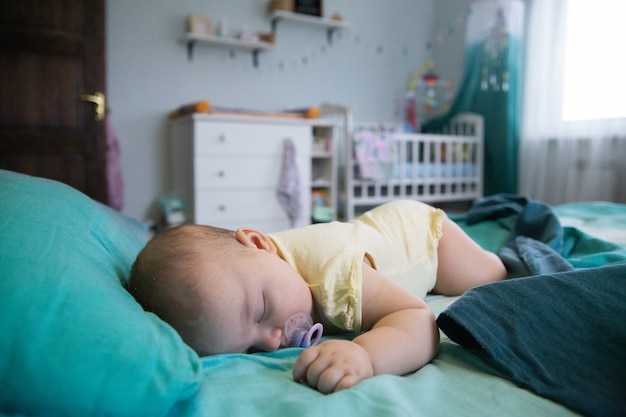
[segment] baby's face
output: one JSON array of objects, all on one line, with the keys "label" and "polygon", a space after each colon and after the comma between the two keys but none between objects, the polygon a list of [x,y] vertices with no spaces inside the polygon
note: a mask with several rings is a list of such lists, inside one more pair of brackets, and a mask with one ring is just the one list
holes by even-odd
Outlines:
[{"label": "baby's face", "polygon": [[196,348],[202,354],[237,353],[247,353],[255,351],[272,351],[286,346],[284,331],[284,325],[291,316],[301,312],[312,315],[313,305],[311,292],[305,282],[291,266],[275,254],[256,248],[246,248],[247,254],[233,259],[217,271],[215,266],[208,262],[204,266],[208,279],[202,281],[199,291],[203,292],[202,298],[206,301],[203,307],[203,320],[205,333],[202,337],[201,346]]}]

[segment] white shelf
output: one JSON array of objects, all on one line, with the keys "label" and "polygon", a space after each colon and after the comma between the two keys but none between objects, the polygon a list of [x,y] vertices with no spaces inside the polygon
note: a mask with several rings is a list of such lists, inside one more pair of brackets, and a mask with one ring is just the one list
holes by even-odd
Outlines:
[{"label": "white shelf", "polygon": [[294,22],[308,24],[318,26],[326,29],[327,33],[328,43],[332,43],[332,35],[334,31],[349,29],[351,25],[347,22],[328,18],[311,16],[303,14],[277,10],[271,13],[272,32],[276,32],[277,23],[282,20],[289,20]]},{"label": "white shelf", "polygon": [[330,180],[322,179],[318,179],[316,180],[312,180],[311,184],[311,188],[329,188],[333,186],[333,184]]},{"label": "white shelf", "polygon": [[254,65],[258,66],[258,53],[262,51],[274,49],[274,45],[270,43],[261,41],[249,42],[251,41],[244,41],[231,37],[226,37],[202,34],[186,33],[183,40],[187,45],[188,49],[188,57],[191,61],[193,54],[193,48],[196,43],[211,45],[225,48],[247,50],[251,51],[253,55]]},{"label": "white shelf", "polygon": [[320,17],[310,16],[303,14],[284,11],[273,11],[271,15],[272,20],[279,19],[283,19],[321,26],[326,28],[345,29],[349,29],[350,25],[346,22],[338,20]]},{"label": "white shelf", "polygon": [[315,149],[312,153],[312,157],[315,158],[321,159],[332,158],[333,156],[331,152],[327,151],[315,151]]},{"label": "white shelf", "polygon": [[[188,32],[184,36],[182,41],[187,45],[188,60],[192,60],[193,56],[193,51],[196,44],[200,44],[231,49],[249,50],[252,54],[254,67],[258,66],[258,54],[263,51],[274,49],[274,44],[262,41],[246,41],[231,37],[226,37]],[[350,27],[349,23],[338,20],[283,11],[275,11],[270,14],[272,31],[275,35],[278,22],[282,20],[288,20],[298,23],[314,25],[319,27],[326,28],[328,43],[332,43],[332,36],[335,31],[346,29]]]}]

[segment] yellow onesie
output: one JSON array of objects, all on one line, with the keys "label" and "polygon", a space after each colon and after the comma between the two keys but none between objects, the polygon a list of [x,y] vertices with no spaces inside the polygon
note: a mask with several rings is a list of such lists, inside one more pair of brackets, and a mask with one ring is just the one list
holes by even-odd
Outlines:
[{"label": "yellow onesie", "polygon": [[326,326],[334,330],[360,331],[362,322],[361,301],[363,260],[366,255],[372,266],[381,273],[418,297],[423,298],[435,286],[437,266],[437,246],[442,233],[442,225],[446,213],[425,204],[410,200],[399,200],[379,206],[348,222],[336,222],[317,224],[270,234],[272,240],[278,249],[279,255],[297,271],[309,285],[313,295],[317,318]]}]

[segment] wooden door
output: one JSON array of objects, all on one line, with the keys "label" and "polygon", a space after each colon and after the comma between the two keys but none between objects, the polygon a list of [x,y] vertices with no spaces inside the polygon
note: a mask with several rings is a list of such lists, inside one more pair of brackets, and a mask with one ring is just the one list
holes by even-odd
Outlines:
[{"label": "wooden door", "polygon": [[96,105],[88,101],[96,92],[105,93],[105,0],[0,0],[0,168],[54,179],[68,184],[102,202],[107,202],[105,124],[101,117],[96,117]]}]

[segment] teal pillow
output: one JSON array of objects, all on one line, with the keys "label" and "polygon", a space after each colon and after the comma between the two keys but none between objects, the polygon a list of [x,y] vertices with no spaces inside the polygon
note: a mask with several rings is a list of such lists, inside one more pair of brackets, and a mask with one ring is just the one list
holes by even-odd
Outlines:
[{"label": "teal pillow", "polygon": [[124,216],[92,200],[69,186],[53,181],[0,170],[0,382],[0,413],[55,416],[164,416],[177,401],[193,395],[201,377],[201,361],[172,328],[153,315],[145,312],[124,287],[133,259],[147,241],[147,231],[142,223]]}]

